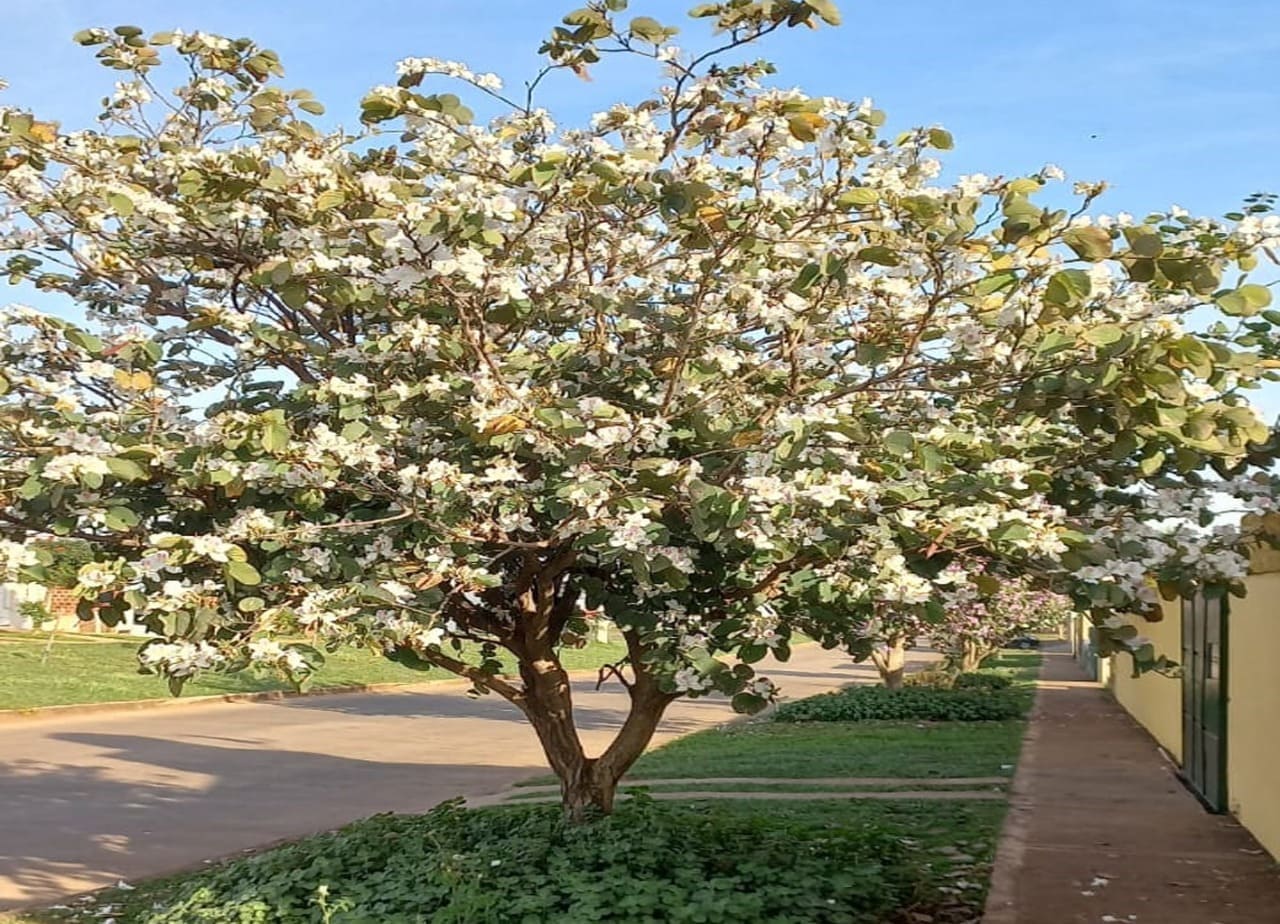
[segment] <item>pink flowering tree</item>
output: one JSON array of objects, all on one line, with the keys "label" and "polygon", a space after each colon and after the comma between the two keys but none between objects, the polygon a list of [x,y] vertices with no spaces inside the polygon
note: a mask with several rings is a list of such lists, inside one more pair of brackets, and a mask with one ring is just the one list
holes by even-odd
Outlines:
[{"label": "pink flowering tree", "polygon": [[[782,88],[744,46],[786,27],[837,23],[830,0],[733,0],[699,5],[692,15],[717,33],[706,52],[676,45],[677,26],[623,13],[624,0],[595,0],[566,17],[543,46],[545,75],[584,73],[609,52],[647,60],[662,76],[656,93],[562,126],[532,98],[455,62],[408,58],[335,129],[311,94],[282,85],[278,56],[247,39],[122,27],[79,33],[118,84],[92,127],[63,127],[15,104],[0,109],[0,255],[18,300],[0,315],[0,554],[5,573],[38,580],[48,563],[36,540],[49,534],[90,541],[98,558],[79,573],[85,602],[110,593],[105,621],[131,613],[154,632],[140,660],[177,686],[196,673],[269,666],[301,681],[338,645],[362,645],[412,667],[453,672],[520,708],[541,741],[571,816],[610,808],[616,786],[675,699],[721,693],[749,712],[775,696],[761,662],[785,657],[800,622],[826,644],[862,645],[860,629],[879,612],[910,608],[941,619],[958,573],[1045,574],[1122,646],[1110,623],[1212,579],[1239,582],[1244,535],[1186,512],[1270,508],[1275,444],[1246,393],[1275,374],[1271,291],[1247,275],[1280,241],[1280,223],[1261,196],[1221,221],[1174,211],[1138,218],[1101,211],[1102,182],[1060,188],[1061,170],[939,179],[951,135],[935,126],[879,135],[886,116],[870,104]],[[632,706],[614,741],[598,755],[583,750],[560,647],[583,633],[583,606],[616,624],[629,654],[617,667]],[[64,306],[53,313],[20,304],[32,287]]]},{"label": "pink flowering tree", "polygon": [[986,658],[994,654],[1020,634],[1045,631],[1058,627],[1075,611],[1072,601],[1067,597],[1049,590],[1037,588],[1024,578],[1010,581],[994,581],[986,589],[994,591],[986,595],[979,591],[956,596],[948,607],[943,621],[929,628],[927,635],[933,645],[945,654],[948,666],[959,673],[975,671]]},{"label": "pink flowering tree", "polygon": [[919,639],[928,638],[935,627],[929,620],[925,605],[890,604],[884,601],[864,602],[857,610],[861,617],[849,621],[846,634],[838,640],[831,634],[832,620],[820,617],[812,626],[801,624],[804,630],[823,639],[828,646],[843,645],[859,662],[868,661],[875,667],[883,684],[890,689],[900,689],[905,683],[907,649]]}]

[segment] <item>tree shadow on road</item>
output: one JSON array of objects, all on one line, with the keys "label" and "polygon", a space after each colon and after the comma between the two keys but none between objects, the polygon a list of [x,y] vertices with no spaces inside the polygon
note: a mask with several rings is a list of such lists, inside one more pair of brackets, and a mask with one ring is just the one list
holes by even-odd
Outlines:
[{"label": "tree shadow on road", "polygon": [[527,766],[397,762],[355,759],[318,753],[249,747],[222,747],[139,735],[62,733],[50,738],[92,749],[80,766],[23,758],[0,760],[0,907],[45,902],[121,879],[168,873],[265,844],[327,830],[375,813],[424,811],[456,794],[494,792],[531,773]]},{"label": "tree shadow on road", "polygon": [[[385,691],[369,694],[322,694],[271,702],[272,707],[296,710],[319,710],[359,717],[388,717],[429,720],[434,723],[444,720],[514,722],[524,726],[526,721],[518,708],[494,694],[473,698],[460,691],[422,690]],[[621,685],[614,681],[596,690],[593,685],[581,684],[574,688],[574,715],[580,729],[585,731],[618,730],[626,718],[627,699]],[[660,731],[664,733],[677,733],[707,727],[708,720],[697,716],[714,711],[725,712],[727,700],[719,695],[689,700],[682,700],[665,715]],[[816,676],[796,671],[797,676]],[[842,674],[836,680],[848,680]]]}]

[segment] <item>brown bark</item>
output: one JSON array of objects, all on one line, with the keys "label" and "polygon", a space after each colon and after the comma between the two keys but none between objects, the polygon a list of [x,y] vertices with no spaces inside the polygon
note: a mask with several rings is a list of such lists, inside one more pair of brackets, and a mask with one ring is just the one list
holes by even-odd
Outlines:
[{"label": "brown bark", "polygon": [[962,673],[968,673],[978,670],[985,659],[995,653],[997,649],[984,646],[976,642],[968,641],[963,643],[960,649],[954,653],[952,660],[953,668]]},{"label": "brown bark", "polygon": [[631,707],[621,729],[598,758],[587,757],[576,728],[569,678],[552,650],[543,657],[521,662],[520,669],[525,688],[519,704],[535,729],[551,768],[560,780],[563,810],[572,822],[583,822],[591,813],[608,814],[612,811],[618,783],[649,744],[666,708],[676,697],[659,690],[656,681],[641,660],[639,642],[634,633],[623,631],[632,655],[634,679],[627,684]]},{"label": "brown bark", "polygon": [[522,683],[518,686],[485,674],[435,650],[422,656],[502,695],[523,711],[538,737],[549,764],[560,781],[563,807],[568,819],[580,823],[592,813],[608,814],[612,810],[617,784],[648,745],[667,706],[677,696],[662,692],[644,659],[645,649],[637,632],[623,629],[633,679],[628,680],[615,668],[613,672],[626,687],[630,697],[630,710],[616,737],[598,758],[587,757],[575,724],[571,683],[556,651],[560,637],[577,610],[577,593],[565,579],[576,558],[573,548],[521,548],[512,556],[515,569],[509,589],[493,589],[488,607],[465,608],[453,616],[461,624],[476,627],[516,657]]},{"label": "brown bark", "polygon": [[885,686],[890,689],[902,689],[905,673],[906,639],[904,635],[894,634],[888,637],[884,646],[873,648],[871,657]]}]

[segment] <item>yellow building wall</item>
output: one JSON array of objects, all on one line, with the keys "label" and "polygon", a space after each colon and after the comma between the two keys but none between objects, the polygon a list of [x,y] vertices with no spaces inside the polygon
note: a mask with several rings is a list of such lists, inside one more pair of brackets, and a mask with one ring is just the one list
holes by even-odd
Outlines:
[{"label": "yellow building wall", "polygon": [[[1247,580],[1247,597],[1229,601],[1227,654],[1228,714],[1227,753],[1227,787],[1230,809],[1271,854],[1280,859],[1280,660],[1280,571],[1252,574]],[[1254,571],[1280,566],[1273,553],[1254,557]]]},{"label": "yellow building wall", "polygon": [[[1151,672],[1134,679],[1127,655],[1117,655],[1114,659],[1109,684],[1117,700],[1157,741],[1180,764],[1182,757],[1182,687],[1180,680]],[[1140,634],[1151,640],[1157,652],[1177,661],[1181,660],[1181,603],[1163,601],[1164,619],[1154,623],[1139,619],[1134,623]]]}]

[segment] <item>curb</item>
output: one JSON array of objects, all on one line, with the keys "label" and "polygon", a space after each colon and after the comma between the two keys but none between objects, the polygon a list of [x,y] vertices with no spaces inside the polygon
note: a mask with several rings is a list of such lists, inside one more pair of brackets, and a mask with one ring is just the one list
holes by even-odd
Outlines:
[{"label": "curb", "polygon": [[[463,679],[449,678],[406,683],[394,682],[332,686],[303,691],[275,690],[184,697],[43,706],[26,709],[0,710],[0,725],[103,713],[125,713],[158,709],[192,708],[223,704],[252,703],[331,695],[380,694],[403,691],[420,692],[434,691],[449,692],[471,689],[471,682]],[[590,680],[598,677],[598,670],[567,671],[571,680]]]},{"label": "curb", "polygon": [[[658,801],[892,801],[1002,801],[1007,797],[1003,792],[964,790],[902,790],[898,791],[850,790],[795,791],[773,790],[734,791],[730,790],[698,790],[676,791],[661,790],[646,793],[646,798]],[[530,798],[502,801],[489,796],[466,800],[466,808],[504,807],[553,804],[559,801],[559,794],[542,794]],[[632,797],[630,792],[618,792],[614,801],[625,801]]]},{"label": "curb", "polygon": [[[1016,924],[1018,910],[1015,903],[1017,882],[1025,857],[1033,803],[1030,794],[1031,764],[1034,760],[1039,736],[1043,690],[1038,676],[1035,696],[1009,792],[1009,806],[998,841],[992,868],[990,884],[980,924]],[[1042,655],[1040,670],[1042,676],[1047,662]]]},{"label": "curb", "polygon": [[[0,724],[42,719],[115,712],[123,713],[147,710],[205,706],[223,703],[240,703],[283,700],[310,696],[389,692],[420,685],[388,682],[372,684],[352,684],[305,691],[276,690],[206,695],[182,698],[164,698],[46,706],[21,709],[0,710]],[[432,686],[441,686],[451,681],[428,682]]]}]

